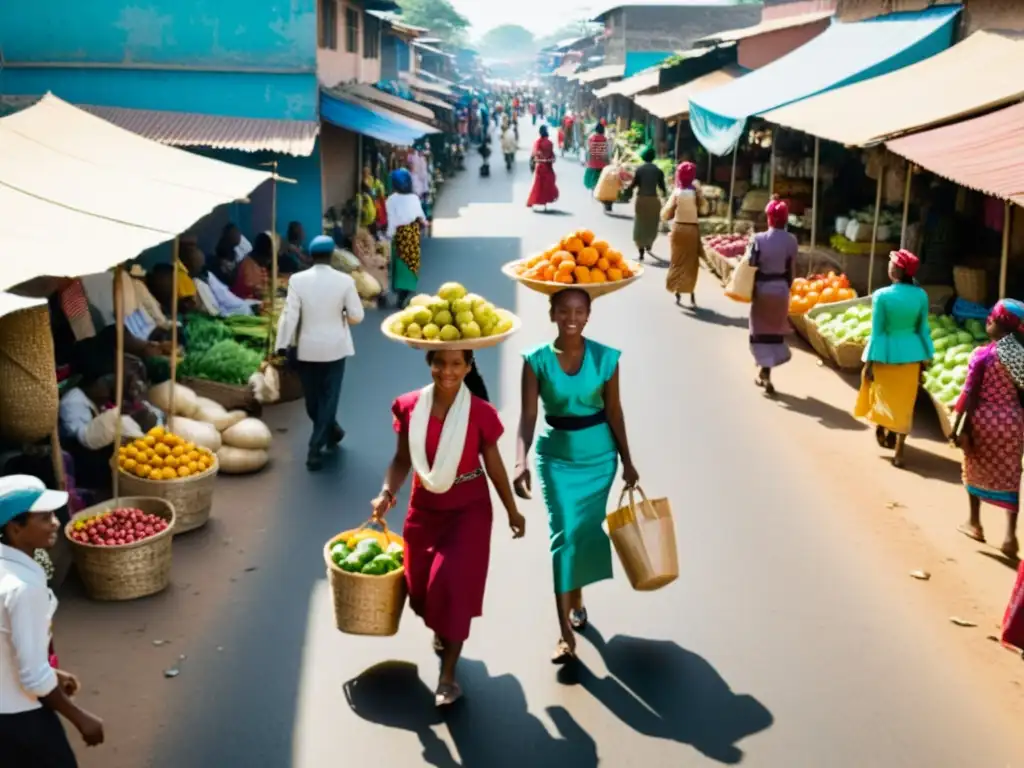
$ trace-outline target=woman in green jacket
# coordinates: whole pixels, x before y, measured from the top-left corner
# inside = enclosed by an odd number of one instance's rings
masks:
[[[871,336],[863,358],[865,364],[854,414],[877,425],[876,437],[881,447],[895,449],[893,464],[900,469],[904,464],[903,455],[906,436],[911,431],[914,409],[922,367],[927,366],[935,354],[928,323],[929,303],[927,293],[913,282],[920,262],[910,251],[900,250],[890,253],[889,276],[893,284],[874,293],[872,305],[873,311]]]

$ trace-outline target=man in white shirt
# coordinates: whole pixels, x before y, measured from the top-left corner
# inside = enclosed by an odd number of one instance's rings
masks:
[[[334,239],[327,236],[318,236],[310,244],[310,254],[314,263],[311,268],[292,276],[289,283],[285,309],[279,320],[277,343],[282,355],[288,347],[297,346],[298,371],[302,383],[307,413],[313,424],[306,466],[313,471],[323,468],[323,449],[338,447],[345,434],[336,419],[346,359],[355,353],[350,326],[363,321],[364,309],[353,278],[331,267],[330,263],[335,247]]]
[[[61,714],[75,727],[90,747],[101,744],[104,738],[102,721],[74,703],[72,697],[81,688],[75,676],[51,667],[49,653],[51,627],[58,602],[48,586],[45,571],[34,559],[35,549],[50,549],[56,542],[60,527],[55,511],[67,504],[67,493],[48,490],[38,478],[25,475],[0,477],[0,754],[3,766],[20,767],[75,768],[77,762],[57,714]]]

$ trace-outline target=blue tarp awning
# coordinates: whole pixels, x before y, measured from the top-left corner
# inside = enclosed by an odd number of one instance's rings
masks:
[[[320,118],[334,125],[396,146],[410,146],[432,130],[429,126],[423,126],[425,130],[418,129],[412,120],[398,120],[382,111],[347,100],[338,98],[321,90],[320,99]]]
[[[690,101],[690,121],[693,132],[702,145],[713,154],[724,155],[731,152],[741,137],[748,118],[829,90],[888,73],[927,58],[952,45],[955,19],[961,5],[933,7],[919,12],[898,13],[853,23],[835,22],[823,33],[785,56],[722,87],[697,94]],[[865,104],[864,109],[885,109],[884,105]]]
[[[658,66],[676,54],[672,51],[665,52],[655,51],[645,51],[639,52],[627,51],[625,55],[625,69],[623,77],[628,78],[642,71]]]

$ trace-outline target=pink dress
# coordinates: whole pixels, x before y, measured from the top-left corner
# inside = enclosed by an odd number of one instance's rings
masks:
[[[495,444],[504,431],[495,407],[474,395],[471,404],[469,427],[455,485],[444,494],[432,493],[423,488],[418,477],[414,475],[412,492],[403,534],[406,542],[405,567],[411,607],[427,626],[445,640],[459,643],[468,638],[472,618],[481,617],[489,562],[492,516],[489,485],[481,463],[481,451],[486,446]],[[407,432],[411,414],[421,394],[417,391],[400,396],[392,405],[395,432]],[[426,452],[428,461],[433,465],[443,424],[432,416],[427,429]]]

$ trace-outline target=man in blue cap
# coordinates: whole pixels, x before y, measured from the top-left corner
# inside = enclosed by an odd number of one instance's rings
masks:
[[[0,751],[4,765],[56,768],[75,768],[77,762],[57,714],[63,715],[81,734],[87,745],[100,745],[104,738],[102,720],[76,705],[71,698],[81,686],[74,676],[50,666],[49,653],[51,627],[57,601],[47,584],[46,573],[33,557],[37,549],[50,549],[56,542],[60,526],[54,512],[67,504],[68,493],[48,490],[40,479],[26,475],[0,476],[0,637],[4,638],[0,645]]]
[[[333,238],[321,235],[312,240],[309,251],[314,264],[310,269],[293,275],[289,281],[285,310],[280,317],[277,338],[279,348],[296,347],[299,377],[302,383],[307,414],[314,424],[308,447],[307,466],[313,472],[323,467],[323,450],[337,448],[344,436],[344,431],[336,420],[346,359],[356,353],[349,326],[363,321],[364,309],[353,277],[331,267],[331,258],[336,247]]]

